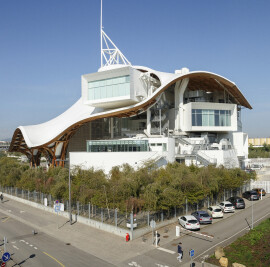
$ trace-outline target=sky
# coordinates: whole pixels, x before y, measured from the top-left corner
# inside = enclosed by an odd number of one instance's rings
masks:
[[[188,0],[103,0],[103,22],[104,30],[132,64],[146,66],[159,71],[170,72],[186,67],[193,71],[210,71],[225,77],[236,84],[254,109],[242,109],[242,118],[243,130],[251,137],[270,137],[270,92],[270,33],[270,0]],[[81,97],[81,75],[96,72],[100,66],[100,0],[0,0],[0,140],[12,137],[13,133],[18,126],[43,123],[61,114]]]

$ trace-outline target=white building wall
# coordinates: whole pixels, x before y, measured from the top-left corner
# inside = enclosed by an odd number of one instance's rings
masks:
[[[137,167],[141,167],[146,161],[151,160],[156,160],[157,165],[160,167],[168,163],[167,156],[168,152],[147,152],[70,152],[70,160],[71,168],[78,166],[84,169],[88,169],[92,167],[96,169],[100,169],[104,170],[104,172],[108,174],[112,168],[112,167],[116,166],[120,166],[126,163],[130,165],[135,168]]]
[[[236,149],[237,155],[238,156],[247,158],[248,156],[248,135],[246,133],[240,132],[233,132],[232,135],[232,142],[235,149]]]
[[[148,138],[149,144],[162,144],[161,146],[150,146],[151,151],[141,152],[70,152],[70,158],[71,166],[79,166],[84,169],[87,169],[93,167],[96,169],[104,169],[105,173],[109,173],[112,167],[122,165],[126,163],[130,165],[135,168],[143,165],[145,161],[151,160],[155,160],[158,166],[160,167],[167,164],[169,162],[175,162],[175,142],[174,138],[167,138]],[[167,145],[167,150],[163,152],[163,144]]]

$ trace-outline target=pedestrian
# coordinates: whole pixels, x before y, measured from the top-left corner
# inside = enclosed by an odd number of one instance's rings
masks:
[[[178,255],[177,260],[180,262],[182,262],[183,255],[183,251],[181,246],[182,244],[180,241],[177,248]]]
[[[1,202],[3,202],[3,196],[2,192],[0,196]]]
[[[155,232],[154,237],[155,237],[153,245],[154,244],[155,244],[159,245],[160,239],[160,234],[157,232]]]

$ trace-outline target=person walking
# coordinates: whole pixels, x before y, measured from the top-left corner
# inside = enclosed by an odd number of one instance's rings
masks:
[[[177,259],[179,262],[182,262],[183,255],[183,251],[181,246],[182,244],[180,241],[177,247],[178,256]]]
[[[1,193],[0,197],[2,204],[3,202],[3,194]]]

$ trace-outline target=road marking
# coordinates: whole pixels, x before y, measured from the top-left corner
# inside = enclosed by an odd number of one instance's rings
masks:
[[[202,253],[194,258],[195,259],[199,258],[201,256],[208,251],[212,249],[222,243],[228,240],[237,235],[243,231],[244,231],[249,228],[251,227],[248,226],[243,229],[239,231],[230,237],[229,237],[218,243],[214,245],[208,249],[206,250]],[[263,219],[265,217],[270,215],[270,213],[267,213],[267,214],[263,216],[257,220],[253,222],[254,224],[259,221]]]
[[[7,220],[11,218],[9,217],[7,217],[3,220],[2,221],[3,223],[7,221]]]
[[[25,242],[25,240],[20,240],[20,242]]]
[[[26,211],[21,210],[23,211],[20,211],[20,213],[24,213]]]
[[[184,230],[191,233],[203,236],[211,238],[215,238],[212,236],[208,235],[200,233],[199,233],[185,229],[186,228],[181,228],[181,230]]]
[[[17,246],[13,245],[13,249],[14,248],[18,250],[19,248]]]
[[[28,245],[29,243],[30,242],[26,242],[24,243]]]
[[[156,263],[155,265],[157,265],[159,267],[169,267],[169,266]]]
[[[54,260],[60,265],[63,267],[65,267],[65,265],[64,265],[59,261],[49,254],[45,252],[43,252],[44,254],[48,256]]]
[[[133,262],[127,264],[130,266],[141,267],[138,263],[133,261]]]
[[[30,243],[30,247],[33,247],[32,243],[31,245]]]
[[[37,247],[35,247],[33,248],[37,250]]]
[[[7,210],[7,212],[11,213],[12,211],[11,210]]]
[[[17,242],[15,241],[10,242],[13,244],[14,244]]]
[[[165,252],[172,254],[173,254],[177,253],[171,250],[160,247],[156,248],[158,249]]]

